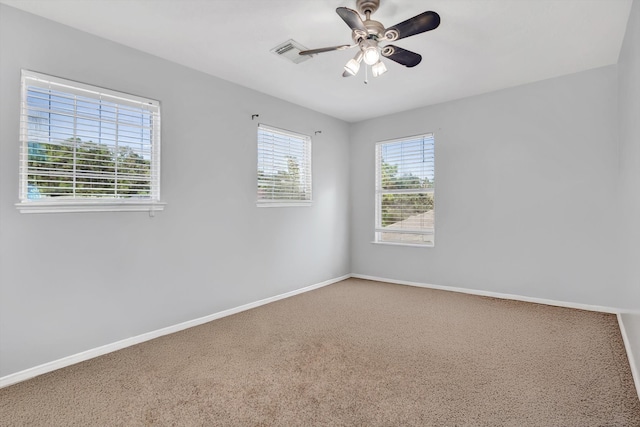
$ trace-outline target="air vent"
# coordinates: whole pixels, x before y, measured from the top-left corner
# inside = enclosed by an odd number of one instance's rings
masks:
[[[271,52],[278,56],[291,61],[296,64],[304,61],[310,59],[313,55],[299,55],[299,51],[308,50],[308,49],[297,42],[291,39],[271,49]]]

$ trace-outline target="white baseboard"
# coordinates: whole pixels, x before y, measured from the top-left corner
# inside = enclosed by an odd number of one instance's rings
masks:
[[[640,400],[640,366],[637,366],[635,362],[636,360],[632,351],[631,343],[624,324],[624,320],[621,313],[617,313],[617,317],[621,332],[630,365],[632,374],[636,388],[637,393]]]
[[[436,285],[384,278],[358,274],[349,274],[285,293],[219,312],[196,319],[146,333],[82,352],[5,376],[0,378],[0,388],[6,387],[31,378],[84,361],[169,334],[177,332],[221,318],[313,290],[353,277],[363,279],[425,288],[442,290],[477,295],[578,309],[616,314],[631,367],[632,373],[638,393],[640,398],[640,367],[635,365],[628,337],[619,310],[614,308],[559,301],[464,288]]]
[[[92,349],[14,373],[0,378],[0,388],[6,387],[31,378],[90,359],[128,347],[166,335],[174,333],[221,318],[254,308],[316,289],[347,279],[352,276],[346,275],[332,279],[302,288],[233,308],[171,326],[160,329],[122,340]]]
[[[357,274],[351,274],[351,277],[363,279],[403,285],[433,289],[483,296],[542,304],[561,307],[616,314],[622,311],[615,308],[577,303],[552,300],[540,298],[501,293],[481,290],[429,284],[416,282],[383,278],[372,276]]]

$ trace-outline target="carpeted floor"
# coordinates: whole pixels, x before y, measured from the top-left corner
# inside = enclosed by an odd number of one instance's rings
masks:
[[[0,390],[0,426],[83,426],[194,426],[235,425],[296,426],[320,425],[399,426],[640,426],[640,407],[616,318],[612,315],[353,279],[348,280],[135,346],[41,376]]]

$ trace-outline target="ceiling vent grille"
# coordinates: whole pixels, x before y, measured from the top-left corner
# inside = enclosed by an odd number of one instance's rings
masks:
[[[314,55],[299,55],[299,51],[308,50],[308,49],[297,42],[291,39],[277,46],[271,50],[272,53],[285,59],[287,59],[296,64],[304,61],[309,59]]]

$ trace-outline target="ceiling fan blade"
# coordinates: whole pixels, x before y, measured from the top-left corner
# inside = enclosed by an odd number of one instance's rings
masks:
[[[421,55],[405,49],[392,45],[388,45],[383,48],[381,55],[396,62],[407,67],[414,67],[420,63],[422,59]]]
[[[355,11],[351,9],[344,7],[339,7],[335,10],[338,14],[352,30],[362,32],[365,36],[368,32],[364,24],[359,14]]]
[[[430,31],[438,27],[440,23],[440,17],[436,12],[428,11],[390,27],[385,30],[385,37],[391,41],[397,40],[408,37],[428,31]]]
[[[338,45],[340,46],[335,46],[315,49],[307,50],[299,52],[299,55],[309,55],[338,50],[345,50],[356,46],[358,45]]]

